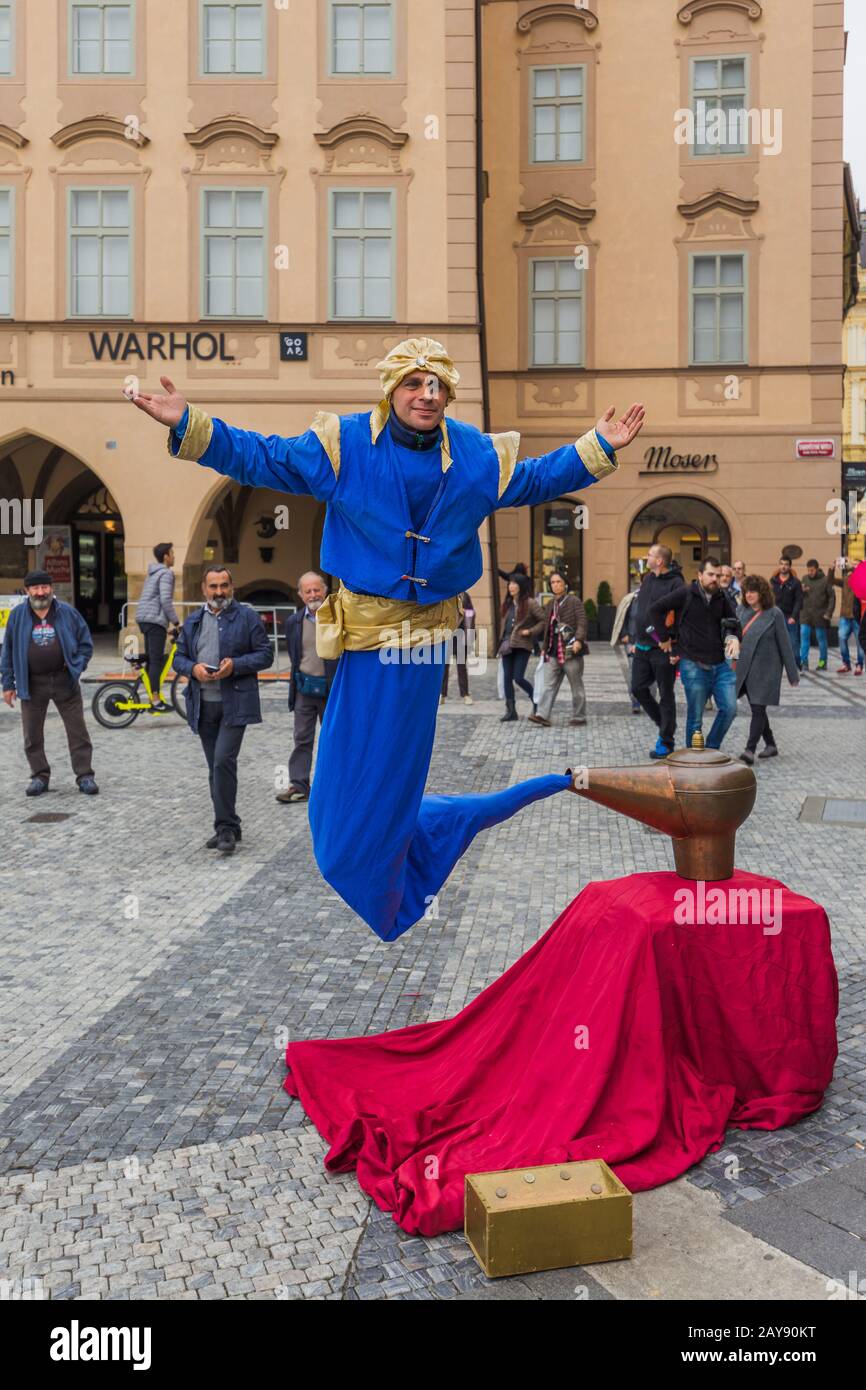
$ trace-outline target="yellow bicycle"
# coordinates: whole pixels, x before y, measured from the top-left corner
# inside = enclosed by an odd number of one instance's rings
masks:
[[[174,712],[186,719],[185,705],[181,701],[181,693],[187,683],[186,678],[176,674],[170,684],[170,707],[156,711],[151,702],[152,688],[141,656],[125,656],[132,668],[134,677],[131,681],[114,680],[101,684],[94,694],[91,707],[95,718],[104,728],[115,729],[129,727],[141,713],[149,713],[155,718]],[[172,667],[178,644],[173,640],[160,675],[160,702],[165,703],[162,692],[163,685]]]

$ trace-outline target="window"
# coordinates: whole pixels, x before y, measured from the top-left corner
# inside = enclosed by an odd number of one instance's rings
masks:
[[[72,3],[70,31],[71,57],[70,69],[73,75],[131,75],[133,71],[133,4],[110,4],[108,0],[90,0],[90,3]]]
[[[0,317],[10,317],[13,311],[12,278],[13,254],[13,192],[9,189],[0,189]]]
[[[706,363],[745,362],[745,257],[741,254],[721,254],[717,255],[693,255],[691,262],[691,309],[692,363],[697,364]]]
[[[747,119],[745,113],[748,105],[747,92],[746,59],[742,57],[692,60],[692,91],[691,102],[695,120],[695,137],[694,154],[701,156],[737,155],[746,153]]]
[[[226,3],[209,3],[205,0],[202,6],[201,22],[202,42],[202,70],[205,75],[216,74],[264,75],[264,7],[262,3],[246,3],[242,0],[230,0]]]
[[[131,191],[119,188],[70,190],[69,234],[70,238],[70,313],[74,316],[129,316],[132,310],[131,241]]]
[[[550,258],[530,262],[531,292],[531,357],[533,366],[583,365],[583,271],[577,269],[573,259],[556,260]]]
[[[545,67],[532,69],[531,161],[535,163],[550,162],[576,162],[583,159],[584,115],[584,69],[580,67]]]
[[[331,227],[332,267],[331,318],[393,318],[393,299],[394,205],[392,191],[335,191],[331,193]]]
[[[362,0],[361,4],[332,3],[330,7],[330,36],[331,70],[333,74],[372,75],[390,75],[393,71],[393,5],[379,0]]]
[[[205,316],[226,317],[263,317],[265,310],[265,212],[266,196],[263,190],[204,190],[203,240],[203,312]]]
[[[14,18],[12,3],[0,4],[0,76],[12,76],[14,72]]]

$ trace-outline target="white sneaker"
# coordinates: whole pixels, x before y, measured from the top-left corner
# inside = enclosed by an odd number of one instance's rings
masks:
[[[462,696],[464,705],[472,705],[474,702],[472,696],[467,695],[463,697]]]

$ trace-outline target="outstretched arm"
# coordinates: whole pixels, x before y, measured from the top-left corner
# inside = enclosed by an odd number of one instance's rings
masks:
[[[540,458],[520,461],[514,468],[512,476],[497,502],[496,508],[539,504],[591,485],[616,469],[615,451],[631,442],[643,426],[645,413],[643,405],[634,404],[618,422],[612,424],[615,407],[610,407],[594,428],[577,441]]]
[[[168,449],[173,456],[196,461],[245,485],[264,487],[295,494],[311,495],[322,501],[330,501],[336,486],[339,469],[339,421],[337,416],[317,416],[312,428],[297,437],[264,436],[255,432],[237,429],[218,419],[213,419],[197,406],[189,405],[167,377],[161,377],[165,393],[139,394],[130,397],[134,404],[153,419],[169,428]]]

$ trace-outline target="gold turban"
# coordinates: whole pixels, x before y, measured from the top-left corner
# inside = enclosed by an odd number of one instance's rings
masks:
[[[374,444],[389,417],[391,394],[404,378],[418,369],[436,375],[446,388],[449,404],[455,397],[460,375],[443,345],[427,336],[405,340],[391,349],[383,360],[376,364],[384,396],[372,414],[371,423],[372,440]]]

